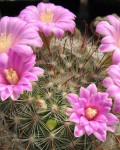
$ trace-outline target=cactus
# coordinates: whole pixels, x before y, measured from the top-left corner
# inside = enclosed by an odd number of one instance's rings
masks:
[[[70,92],[79,93],[79,88],[82,86],[86,86],[93,82],[99,87],[99,90],[104,90],[101,83],[106,76],[106,70],[108,66],[111,61],[111,57],[108,55],[104,55],[98,52],[97,42],[94,41],[93,38],[87,39],[87,37],[82,37],[77,29],[73,36],[66,33],[65,37],[63,39],[59,40],[52,36],[48,43],[48,39],[44,37],[46,42],[46,48],[45,46],[40,49],[38,48],[34,48],[34,52],[37,57],[36,62],[36,66],[39,66],[45,70],[45,74],[40,76],[38,81],[33,83],[33,92],[26,92],[16,101],[11,100],[10,98],[4,102],[0,101],[0,149],[3,150],[81,150],[91,150],[104,147],[95,137],[86,135],[82,137],[78,138],[74,137],[74,124],[69,121],[66,115],[66,109],[70,106],[66,98],[66,94]]]

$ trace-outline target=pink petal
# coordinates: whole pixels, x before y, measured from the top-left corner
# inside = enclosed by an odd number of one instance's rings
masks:
[[[119,64],[115,65],[117,64],[114,64],[109,66],[109,70],[118,70],[116,71],[120,70],[120,65]]]
[[[85,113],[84,108],[77,108],[79,109],[75,109],[76,113],[79,115],[85,115]],[[79,105],[79,107],[80,107],[80,106]]]
[[[6,88],[6,84],[1,84],[0,82],[0,92],[4,91]]]
[[[101,93],[101,100],[107,100],[108,96],[108,93]],[[109,100],[110,100],[110,99],[109,98]]]
[[[66,115],[70,116],[74,111],[72,108],[67,108],[66,113]]]
[[[64,8],[60,6],[57,6],[57,8],[56,6],[52,12],[56,15],[53,17],[53,22],[58,22],[58,24],[61,20],[61,22],[65,22],[69,20],[69,21],[74,20],[72,19],[76,17],[73,13],[66,9],[62,9]],[[63,25],[63,27],[64,27],[64,26]]]
[[[74,103],[70,105],[75,109],[73,110],[79,110],[80,108],[80,107],[79,103]]]
[[[8,89],[7,87],[5,90],[0,93],[1,97],[2,102],[3,101],[7,99],[10,95],[11,94],[9,90]]]
[[[106,21],[102,21],[98,23],[96,27],[96,32],[102,35],[114,35],[115,31],[116,30],[112,27],[114,26],[112,26]]]
[[[23,86],[23,89],[28,91],[32,91],[32,86],[30,82],[28,82],[30,81],[25,78],[23,78],[19,81],[19,85]]]
[[[99,47],[99,51],[102,52],[111,52],[117,49],[117,47],[113,44],[101,44]]]
[[[58,38],[62,38],[64,34],[64,30],[59,28],[55,28],[55,26],[52,31],[53,31],[53,32],[56,36]]]
[[[30,72],[25,72],[22,76],[22,77],[27,78],[30,82],[33,81],[37,81],[38,79],[36,75],[37,74],[34,74]]]
[[[106,117],[108,121],[107,125],[108,124],[109,126],[113,126],[118,123],[119,123],[119,122],[118,118],[114,115],[110,113],[109,113],[105,115],[107,116]]]
[[[72,113],[69,119],[71,121],[77,123],[79,123],[80,118],[81,117],[76,114],[76,113]]]
[[[80,97],[87,99],[86,100],[90,99],[90,91],[86,89],[83,87],[81,87],[80,90]]]
[[[39,14],[41,12],[45,12],[45,4],[41,2],[41,3],[38,4],[37,7],[39,11]]]
[[[113,106],[113,112],[116,113],[120,114],[120,99],[118,98],[116,98]]]
[[[107,124],[105,123],[99,123],[99,129],[105,131],[107,131]]]
[[[95,121],[91,120],[93,121],[89,121],[90,124],[94,131],[98,130],[99,126],[99,123]]]
[[[79,124],[75,126],[74,133],[75,138],[76,137],[80,137],[84,135],[85,133],[85,131],[84,126],[80,127],[79,128]]]
[[[120,86],[120,79],[119,78],[117,79],[113,79],[114,83],[114,85],[118,86],[119,88]]]
[[[70,103],[71,104],[78,103],[79,101],[79,96],[75,94],[71,93],[69,95],[68,93],[66,97]]]
[[[13,91],[14,92],[10,95],[12,100],[17,100],[19,97],[20,95],[21,94]]]
[[[52,33],[52,27],[48,25],[45,25],[43,28],[43,32],[45,35],[46,36],[50,36]]]
[[[24,90],[31,91],[32,91],[32,85],[30,84],[24,84]]]
[[[113,63],[113,64],[117,64],[120,63],[120,49],[118,49],[114,51],[112,59]]]
[[[95,84],[91,84],[87,87],[87,91],[88,89],[90,91],[90,95],[98,93],[97,92],[97,88]]]
[[[9,17],[7,16],[5,16],[1,18],[0,23],[0,32],[4,33],[5,32],[6,32],[7,25],[9,20]]]
[[[88,102],[94,105],[94,103],[99,103],[99,104],[103,103],[104,99],[106,99],[108,95],[109,94],[105,93],[98,92],[98,93],[92,96],[90,102]]]
[[[42,68],[34,67],[31,69],[31,72],[37,75],[43,74],[44,72],[44,70]]]
[[[17,37],[19,41],[20,39],[22,43],[23,38],[24,39],[28,39],[31,40],[35,39],[39,37],[40,38],[38,33],[37,30],[38,30],[37,27],[33,26],[30,24],[26,24],[23,29],[23,33],[22,31],[21,34]],[[27,44],[27,43],[26,42],[26,44]]]
[[[112,15],[108,15],[107,18],[111,25],[115,28],[117,32],[119,32],[120,22],[116,17]]]
[[[46,5],[46,9],[49,9],[54,10],[55,9],[55,5],[51,3],[46,3],[48,4],[44,4]]]
[[[106,139],[106,131],[99,129],[93,133],[98,139],[104,142]]]
[[[28,62],[24,65],[22,69],[22,73],[27,72],[25,71],[29,71],[33,68],[34,64],[31,60],[31,63],[30,61]]]
[[[101,41],[102,44],[115,44],[116,40],[114,37],[110,36],[105,36]]]
[[[87,104],[87,99],[83,98],[79,98],[79,107],[81,108],[85,108]]]
[[[120,88],[118,86],[112,85],[114,86],[110,86],[107,90],[106,92],[110,94],[109,95],[113,97],[117,97],[120,96]]]
[[[104,100],[104,102],[102,106],[104,106],[105,110],[107,106],[108,107],[111,108],[112,104],[112,99],[110,98],[106,98],[108,99]],[[104,109],[103,108],[103,110],[104,110]]]
[[[103,123],[107,122],[107,117],[106,119],[105,115],[101,115],[103,114],[99,115],[95,118],[95,121]]]
[[[107,130],[111,132],[115,132],[115,126],[107,126]]]
[[[31,84],[27,84],[25,85],[24,86],[24,90],[31,91],[32,91],[32,85]]]
[[[84,116],[80,116],[82,117],[79,117],[79,125],[82,126],[89,124],[89,122]]]
[[[104,85],[107,89],[108,88],[113,85],[114,85],[114,84],[113,80],[109,77],[108,77],[104,79],[103,82],[103,87]]]
[[[111,107],[104,107],[102,110],[102,113],[105,114],[109,113],[111,109]],[[111,106],[113,104],[109,105]],[[107,100],[106,99],[106,101],[107,101]]]
[[[25,39],[21,40],[20,44],[23,45],[27,45],[25,44],[32,46],[38,47],[42,47],[43,43],[41,39],[39,38],[34,38],[34,41],[33,39],[29,40],[31,39]]]
[[[15,48],[11,49],[23,57],[26,57],[24,58],[29,57],[33,54],[33,52],[32,48],[26,45],[18,45],[14,46],[14,47]]]
[[[109,69],[108,74],[109,74],[111,78],[115,79],[119,79],[120,81],[120,71],[119,73],[120,69],[120,67],[118,71],[116,68],[114,68],[112,70],[112,68],[114,65],[110,66]]]
[[[29,80],[25,78],[21,78],[21,79],[18,83],[19,85],[23,85],[26,84],[24,85],[29,84]]]
[[[0,86],[4,84],[6,89],[6,83],[7,83],[6,79],[3,74],[5,74],[3,72],[3,68],[1,69],[0,67]],[[0,91],[2,91],[4,88],[5,87],[0,87]]]
[[[85,129],[88,135],[92,134],[94,131],[90,124],[86,125],[85,124]]]
[[[13,90],[14,92],[23,94],[23,86],[19,85],[17,85],[13,87]]]
[[[5,68],[7,66],[8,60],[8,55],[5,53],[0,53],[0,66],[1,68]]]
[[[57,27],[65,30],[65,31],[70,31],[72,33],[74,32],[75,25],[73,26],[73,25],[70,25],[70,23],[67,24],[66,22],[57,22],[55,25]],[[74,22],[72,24],[74,24]],[[68,25],[69,24],[69,25]]]
[[[25,10],[24,8],[20,13],[19,17],[23,19],[27,20],[27,17],[30,16],[32,16],[30,17],[35,19],[39,18],[39,12],[37,8],[35,6],[31,5],[32,6],[27,6]]]

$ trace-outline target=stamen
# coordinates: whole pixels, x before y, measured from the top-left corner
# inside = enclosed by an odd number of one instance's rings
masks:
[[[41,13],[41,15],[40,20],[46,23],[49,23],[53,21],[53,17],[54,15],[49,8],[48,10],[47,8],[46,12]]]
[[[8,51],[9,47],[10,49],[11,41],[11,35],[6,35],[6,33],[0,33],[0,53],[2,53]]]
[[[87,108],[85,111],[85,115],[88,120],[90,120],[94,118],[97,114],[97,110],[92,108]]]
[[[15,71],[11,68],[9,69],[5,69],[4,72],[6,76],[6,78],[9,83],[9,84],[13,84],[16,85],[18,83],[19,79],[18,75],[17,75],[16,71]]]

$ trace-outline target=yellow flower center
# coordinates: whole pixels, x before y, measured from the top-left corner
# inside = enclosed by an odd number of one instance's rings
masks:
[[[6,52],[10,47],[11,45],[11,35],[6,35],[6,33],[0,33],[0,53]]]
[[[5,69],[4,72],[6,76],[6,78],[9,84],[13,84],[16,85],[18,83],[19,79],[18,75],[17,75],[16,71],[15,71],[11,68],[9,69]]]
[[[41,13],[41,15],[40,20],[46,23],[49,23],[53,21],[53,17],[54,15],[49,8],[48,10],[47,8],[46,12]]]
[[[92,119],[96,116],[97,112],[97,110],[92,108],[87,108],[85,111],[85,115],[87,119],[91,120]]]

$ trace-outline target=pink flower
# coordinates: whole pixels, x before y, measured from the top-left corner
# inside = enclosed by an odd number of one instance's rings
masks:
[[[49,36],[53,34],[52,33],[58,38],[61,38],[63,35],[65,31],[71,31],[69,32],[73,33],[75,25],[75,22],[72,20],[74,20],[76,16],[73,13],[66,9],[60,6],[55,6],[54,4],[48,3],[46,4],[41,2],[41,3],[38,4],[37,7],[33,6],[29,6],[22,10],[19,16],[21,18],[26,21],[30,23],[32,23],[38,27],[40,32],[43,32],[45,36]]]
[[[31,81],[36,81],[38,80],[37,75],[42,74],[44,73],[43,69],[36,67],[34,67],[35,63],[35,55],[32,54],[31,56],[27,57],[26,58],[21,55],[20,55],[14,51],[10,50],[7,56],[4,52],[0,60],[0,94],[2,101],[6,100],[9,96],[10,97],[12,98],[10,99],[17,100],[19,97],[21,93],[22,95],[24,90],[31,91],[32,89]],[[21,50],[22,52],[22,49]]]
[[[108,75],[110,76],[106,78],[103,80],[103,85],[107,88],[106,92],[109,93],[110,96],[113,97],[114,97],[114,101],[113,112],[118,113],[120,113],[120,63],[117,65],[111,65],[109,68]]]
[[[30,25],[26,24],[26,22],[16,17],[6,17],[8,16],[4,17],[0,20],[0,54],[2,53],[6,53],[11,48],[17,52],[19,53],[30,54],[31,56],[32,50],[29,46],[26,45],[41,47],[42,45],[42,41],[35,27],[34,27]],[[22,51],[21,53],[21,49],[22,47]]]
[[[110,98],[108,98],[108,94],[106,93],[102,93],[98,92],[97,94],[97,89],[95,84],[90,84],[86,89],[82,87],[80,89],[80,96],[79,96],[75,94],[71,93],[67,95],[67,98],[70,103],[72,107],[73,108],[68,108],[67,113],[68,116],[70,116],[69,120],[77,124],[75,126],[74,133],[75,137],[80,137],[86,133],[89,135],[93,134],[99,139],[102,141],[105,141],[106,139],[106,133],[108,130],[112,132],[114,132],[115,128],[115,124],[119,122],[117,118],[117,117],[110,113],[112,102]]]
[[[118,18],[113,17],[115,16],[110,15],[108,16],[107,17],[108,21],[101,21],[101,22],[97,24],[96,31],[98,33],[104,36],[105,36],[101,41],[101,46],[100,44],[99,50],[102,52],[110,52],[114,51],[113,56],[113,63],[118,63],[118,61],[120,57],[120,19]]]

